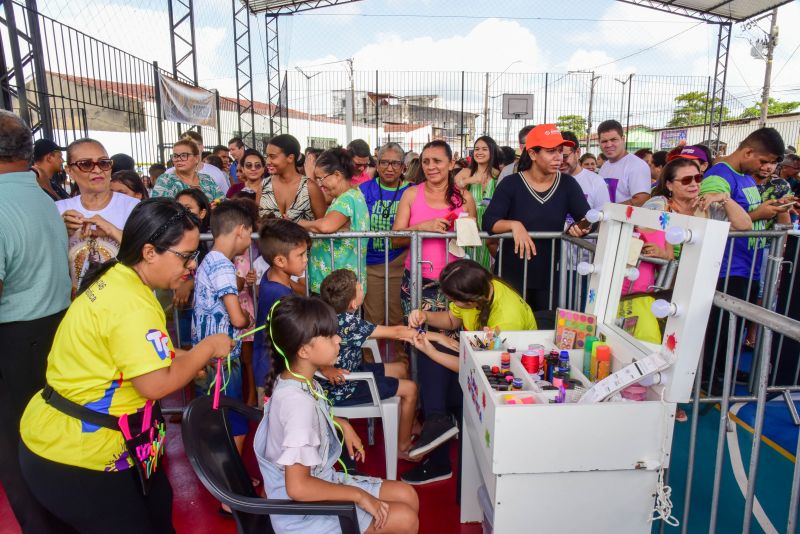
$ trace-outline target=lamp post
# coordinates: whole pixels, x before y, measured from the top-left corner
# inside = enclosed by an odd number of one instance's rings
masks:
[[[568,71],[569,74],[576,73],[591,74],[590,83],[590,90],[587,121],[586,140],[586,152],[590,151],[590,142],[592,127],[593,99],[596,81],[601,77],[595,75],[594,71],[578,70]]]
[[[489,116],[489,90],[493,84],[514,65],[523,61],[519,60],[516,60],[512,62],[490,83],[490,73],[486,72],[486,82],[484,100],[484,135],[490,135],[490,131],[489,127],[490,123]]]
[[[311,107],[311,103],[310,80],[313,78],[321,74],[321,72],[317,72],[313,74],[309,75],[299,67],[295,65],[295,69],[300,73],[306,78],[306,90],[307,88],[306,97],[306,111],[309,117],[308,124],[309,122],[309,135],[312,136],[311,127],[312,122],[310,118],[312,114]]]

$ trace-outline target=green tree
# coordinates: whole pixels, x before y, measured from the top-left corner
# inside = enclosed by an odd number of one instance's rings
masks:
[[[692,91],[675,97],[675,103],[679,105],[674,109],[672,119],[668,122],[668,126],[674,127],[687,126],[701,124],[711,118],[706,116],[711,107],[709,95],[702,91]],[[723,105],[722,110],[722,119],[725,120],[729,118],[729,109]],[[719,99],[715,99],[715,103],[719,103]]]
[[[586,124],[586,119],[580,115],[562,115],[557,118],[556,125],[561,131],[570,131],[576,135],[579,139],[585,134],[587,125]]]
[[[800,102],[795,101],[789,102],[781,102],[771,97],[768,99],[767,116],[785,113],[789,113],[796,110],[800,106]],[[761,111],[761,102],[755,102],[753,106],[746,108],[741,115],[740,118],[749,118],[760,117]]]

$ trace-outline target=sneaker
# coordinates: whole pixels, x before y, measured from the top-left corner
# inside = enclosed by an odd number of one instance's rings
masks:
[[[444,443],[458,434],[458,428],[449,416],[437,416],[425,421],[420,438],[408,452],[408,455],[413,458],[423,455]]]
[[[433,465],[428,459],[401,476],[402,481],[412,485],[422,485],[434,482],[448,479],[452,477],[452,471],[449,465],[437,466]]]

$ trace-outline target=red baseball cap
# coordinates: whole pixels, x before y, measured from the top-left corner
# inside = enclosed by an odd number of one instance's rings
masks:
[[[668,162],[678,158],[682,158],[686,159],[697,160],[708,163],[706,153],[701,149],[695,146],[686,146],[678,153],[673,153],[674,151],[669,154],[667,158]]]
[[[555,124],[543,124],[534,127],[527,135],[525,145],[526,150],[536,147],[540,147],[549,149],[563,146],[574,147],[575,143],[563,138],[560,131]]]

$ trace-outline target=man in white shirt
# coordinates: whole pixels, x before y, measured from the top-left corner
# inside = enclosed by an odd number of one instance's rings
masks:
[[[606,203],[610,202],[610,198],[608,188],[603,178],[596,173],[590,171],[582,167],[579,162],[581,154],[577,137],[573,132],[562,132],[563,139],[574,142],[574,148],[570,148],[565,146],[562,149],[562,163],[560,169],[561,172],[573,176],[579,184],[591,209],[601,209]]]
[[[230,181],[223,171],[214,166],[201,161],[197,168],[197,172],[210,176],[218,186],[223,193],[227,192],[230,187]],[[197,131],[189,130],[182,134],[182,139],[187,139],[195,143],[198,147],[201,154],[204,150],[204,144],[201,136]],[[171,167],[165,172],[170,173],[175,173],[174,167]]]
[[[621,124],[615,120],[602,121],[598,128],[598,136],[601,149],[608,161],[600,169],[599,174],[606,181],[612,202],[641,206],[650,198],[651,186],[651,172],[647,162],[626,151],[623,130]]]

